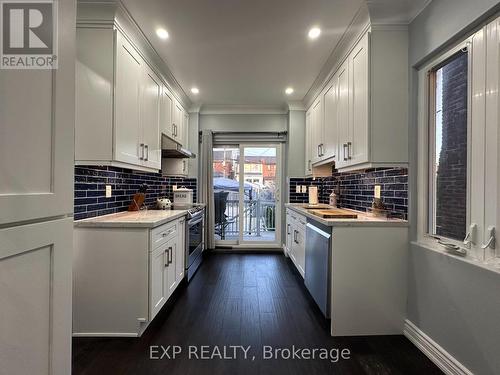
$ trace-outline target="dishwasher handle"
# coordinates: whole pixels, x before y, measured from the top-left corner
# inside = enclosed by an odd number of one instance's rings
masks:
[[[318,228],[309,222],[305,225],[312,230],[313,230],[320,235],[326,238],[326,239],[330,239],[331,237],[331,233],[328,233],[324,231],[323,230]]]

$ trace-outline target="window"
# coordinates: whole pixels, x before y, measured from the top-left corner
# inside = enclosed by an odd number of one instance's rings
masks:
[[[431,70],[429,75],[430,99],[430,133],[429,137],[430,173],[430,211],[429,230],[431,234],[456,240],[462,240],[466,237],[467,217],[467,195],[468,115],[468,54],[466,50],[462,50]]]
[[[427,248],[463,256],[474,263],[500,272],[500,242],[498,238],[500,219],[500,116],[499,108],[500,58],[500,17],[494,21],[484,26],[462,42],[421,68],[418,74],[418,115],[417,230],[418,242]]]

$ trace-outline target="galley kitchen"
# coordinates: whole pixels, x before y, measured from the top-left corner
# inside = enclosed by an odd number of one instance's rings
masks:
[[[500,4],[497,0],[271,0],[190,0],[0,0],[0,90],[0,372],[7,375],[178,374],[499,374],[500,252],[497,238],[500,221],[500,132],[499,128]]]

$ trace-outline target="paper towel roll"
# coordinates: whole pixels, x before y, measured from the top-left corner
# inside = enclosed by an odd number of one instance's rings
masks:
[[[318,203],[318,187],[316,186],[309,186],[308,190],[309,196],[309,204],[312,205],[317,205]]]

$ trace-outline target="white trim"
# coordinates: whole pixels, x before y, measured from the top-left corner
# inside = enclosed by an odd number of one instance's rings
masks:
[[[408,24],[411,24],[422,12],[431,2],[433,0],[426,0],[421,6],[416,8],[417,9],[409,10],[408,19]]]
[[[127,163],[115,161],[85,160],[75,160],[75,166],[109,166],[122,168],[126,169],[130,169],[134,171],[146,172],[153,173],[161,173],[161,169],[157,169],[145,167]]]
[[[288,105],[288,110],[291,111],[305,111],[306,109],[302,101],[290,101],[286,104]]]
[[[309,108],[320,94],[329,82],[359,41],[370,28],[370,16],[365,3],[358,10],[354,17],[330,55],[303,99],[304,108]]]
[[[199,112],[202,115],[252,115],[271,114],[282,115],[287,114],[288,110],[282,106],[244,105],[206,105],[202,106]]]
[[[422,352],[446,374],[451,375],[473,375],[473,373],[464,366],[448,352],[431,338],[422,331],[414,324],[406,318],[404,328],[404,335]]]

